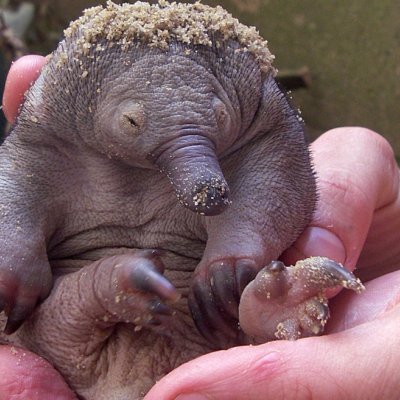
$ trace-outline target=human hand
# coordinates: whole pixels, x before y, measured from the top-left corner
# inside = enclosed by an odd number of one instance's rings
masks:
[[[14,63],[13,64],[8,74],[4,90],[2,104],[3,102],[3,111],[7,119],[11,124],[15,121],[19,108],[23,101],[24,95],[30,86],[38,77],[42,68],[46,63],[46,57],[35,55],[29,55],[21,58]]]
[[[148,394],[144,400],[202,400],[222,400],[311,399],[399,399],[398,391],[400,354],[398,350],[400,343],[400,220],[399,171],[388,143],[376,133],[360,128],[342,128],[327,132],[312,144],[315,168],[318,176],[319,202],[312,222],[293,247],[283,255],[286,263],[314,255],[323,255],[343,263],[349,268],[359,267],[357,275],[369,280],[365,285],[367,290],[359,296],[346,290],[330,301],[332,317],[328,324],[326,336],[301,339],[295,342],[277,341],[258,346],[245,346],[212,353],[184,364],[159,381]]]

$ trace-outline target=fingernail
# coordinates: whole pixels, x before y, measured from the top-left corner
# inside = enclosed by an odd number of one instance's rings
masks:
[[[341,240],[332,232],[324,228],[316,227],[308,227],[303,233],[297,242],[296,247],[303,253],[305,257],[318,256],[323,256],[335,260],[336,262],[343,263],[346,261],[346,250]]]
[[[192,393],[190,394],[184,394],[178,395],[175,400],[209,400],[208,398],[201,394]]]

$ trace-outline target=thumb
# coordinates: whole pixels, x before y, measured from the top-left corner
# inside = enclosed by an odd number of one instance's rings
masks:
[[[353,399],[397,399],[400,374],[399,366],[400,354],[392,351],[399,348],[400,342],[399,335],[400,317],[400,307],[396,306],[379,319],[355,327],[349,330],[323,337],[315,337],[292,342],[273,342],[258,346],[238,347],[210,354],[192,361],[178,368],[161,380],[146,396],[145,400],[264,400],[270,399],[303,400],[309,399],[330,400]]]
[[[46,57],[35,55],[30,55],[19,58],[15,63],[13,63],[7,77],[3,95],[3,110],[8,122],[13,123],[17,117],[19,108],[23,102],[25,92],[29,89],[30,85],[36,80],[39,75],[42,68],[46,62]]]
[[[282,257],[287,264],[292,264],[299,259],[311,256],[325,256],[345,264],[348,269],[354,269],[367,236],[375,210],[380,209],[393,202],[398,194],[397,166],[389,143],[383,137],[365,128],[348,127],[331,130],[320,137],[311,146],[317,178],[318,198],[317,206],[312,220],[309,226],[295,243]]]
[[[12,346],[1,345],[0,348],[0,400],[27,400],[77,400],[77,398],[69,388],[60,375],[48,362],[36,355],[26,350]]]

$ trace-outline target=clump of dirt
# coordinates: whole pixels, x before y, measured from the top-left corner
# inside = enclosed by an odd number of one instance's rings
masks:
[[[71,23],[69,27],[65,32],[66,37],[71,37],[80,30],[83,34],[78,44],[85,55],[92,46],[97,46],[98,41],[103,39],[124,47],[128,47],[133,43],[139,41],[153,47],[167,49],[171,40],[177,41],[190,45],[219,46],[225,41],[231,39],[237,41],[241,46],[241,50],[251,52],[259,63],[262,70],[269,71],[274,57],[268,49],[267,43],[259,34],[255,27],[249,27],[242,24],[220,6],[214,8],[197,2],[193,4],[184,4],[170,3],[164,0],[159,0],[158,4],[153,5],[145,2],[118,5],[108,0],[106,6],[98,6],[87,9],[79,19]],[[218,42],[213,42],[214,38],[218,38]]]

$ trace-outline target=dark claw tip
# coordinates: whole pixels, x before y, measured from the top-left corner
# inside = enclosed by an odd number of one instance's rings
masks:
[[[283,262],[279,261],[273,261],[267,266],[267,270],[272,273],[276,274],[281,272],[285,270],[286,267]]]
[[[350,289],[353,290],[357,293],[361,293],[364,289],[365,291],[365,287],[360,280],[360,279],[353,277],[355,278],[349,281],[345,281],[344,280],[343,285],[346,289]]]
[[[207,285],[195,284],[192,288],[192,294],[189,298],[189,306],[195,323],[198,329],[203,336],[212,343],[215,343],[214,339],[220,334],[225,336],[234,338],[236,334],[232,328],[232,323],[234,323],[237,328],[237,320],[233,318],[226,312],[220,309],[211,290]]]
[[[180,295],[176,288],[172,284],[169,280],[162,275],[158,274],[154,274],[154,275],[150,277],[149,282],[148,290],[154,294],[167,301],[175,302],[180,299]]]
[[[26,302],[22,304],[17,304],[12,307],[8,312],[8,316],[7,323],[3,331],[8,335],[14,333],[23,323],[31,314],[35,308],[36,302]]]
[[[164,300],[175,302],[179,300],[180,296],[177,290],[168,279],[159,272],[150,268],[150,266],[145,263],[135,270],[131,277],[133,285],[138,289],[142,291],[151,293],[159,297]]]
[[[240,296],[236,292],[236,282],[233,273],[233,267],[231,262],[227,261],[223,262],[219,261],[210,265],[209,272],[211,291],[215,305],[222,313],[226,313],[231,316],[237,317],[237,310]]]
[[[152,313],[161,314],[159,315],[164,315],[168,316],[173,314],[173,312],[171,308],[164,304],[159,301],[156,300],[152,302],[149,307],[149,311]]]
[[[8,318],[7,323],[4,329],[4,333],[8,335],[10,335],[12,334],[19,329],[22,324],[23,324],[24,320],[14,320],[10,318]]]
[[[339,281],[340,285],[344,287],[355,291],[359,293],[365,289],[365,288],[359,279],[354,276],[352,272],[348,271],[342,264],[336,262],[329,259],[322,258],[323,260],[323,268]]]
[[[239,260],[236,265],[236,276],[238,288],[238,294],[241,295],[248,284],[253,280],[254,280],[257,274],[256,264],[252,261],[244,260]]]

